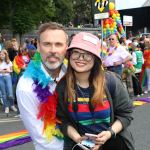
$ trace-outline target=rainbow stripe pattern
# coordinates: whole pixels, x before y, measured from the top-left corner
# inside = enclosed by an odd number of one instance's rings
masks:
[[[0,150],[3,150],[17,145],[21,145],[25,143],[30,142],[32,141],[27,130],[20,130],[20,131],[9,133],[4,135],[0,135]]]
[[[87,132],[87,133],[91,133],[96,134],[100,132],[100,131],[107,130],[107,129],[110,125],[110,113],[111,115],[110,105],[108,100],[104,100],[104,106],[98,105],[97,104],[96,108],[95,108],[93,113],[90,112],[89,107],[89,98],[78,97],[78,111],[75,113],[72,106],[72,103],[69,102],[68,109],[70,117],[76,122],[78,122],[78,126],[80,130],[81,133],[83,134]]]

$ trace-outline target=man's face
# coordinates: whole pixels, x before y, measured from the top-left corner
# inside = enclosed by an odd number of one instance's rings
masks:
[[[111,35],[109,38],[109,42],[110,46],[116,46],[117,42],[118,42],[117,39],[116,35]]]
[[[57,69],[62,63],[64,59],[66,53],[67,47],[67,36],[65,32],[61,30],[47,30],[42,33],[41,32],[40,38],[38,42],[38,48],[41,54],[42,60],[44,64],[45,64],[48,69],[53,70]]]

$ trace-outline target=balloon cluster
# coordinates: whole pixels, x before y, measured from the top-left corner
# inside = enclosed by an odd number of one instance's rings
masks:
[[[119,12],[116,10],[115,11],[115,6],[113,2],[110,2],[109,5],[109,16],[111,16],[107,19],[104,19],[103,24],[103,34],[105,39],[107,37],[111,34],[115,34],[119,37],[125,37],[125,32],[123,28],[122,23],[121,21]]]

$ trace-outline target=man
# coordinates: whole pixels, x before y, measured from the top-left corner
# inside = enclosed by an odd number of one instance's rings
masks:
[[[144,60],[142,51],[140,50],[138,41],[134,41],[131,45],[133,53],[132,51],[132,60],[135,70],[135,75],[132,76],[133,89],[134,93],[135,96],[140,97],[140,94],[142,97],[143,93],[142,95],[142,89],[141,85],[139,81],[140,74],[142,70],[142,65],[144,64]]]
[[[57,81],[59,81],[62,77],[66,71],[66,67],[62,64],[66,53],[68,41],[68,37],[63,27],[56,23],[52,22],[50,23],[46,23],[40,26],[38,34],[38,51],[35,55],[34,60],[30,62],[25,72],[18,82],[16,94],[17,94],[17,99],[21,117],[23,121],[26,128],[29,132],[36,150],[63,150],[63,140],[60,140],[61,134],[58,130],[56,126],[56,119],[55,115],[57,103],[52,95],[55,89]],[[45,114],[45,109],[48,107],[47,114]]]
[[[121,77],[122,74],[122,64],[123,64],[130,60],[131,58],[131,54],[127,51],[126,50],[124,47],[119,44],[117,37],[115,34],[111,34],[113,35],[110,35],[108,40],[109,40],[108,56],[105,57],[103,62],[105,67],[107,67],[108,70],[118,73]]]

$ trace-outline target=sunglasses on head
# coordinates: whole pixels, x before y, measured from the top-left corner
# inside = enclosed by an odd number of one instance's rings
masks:
[[[110,41],[116,40],[113,38],[109,38],[109,42]]]

